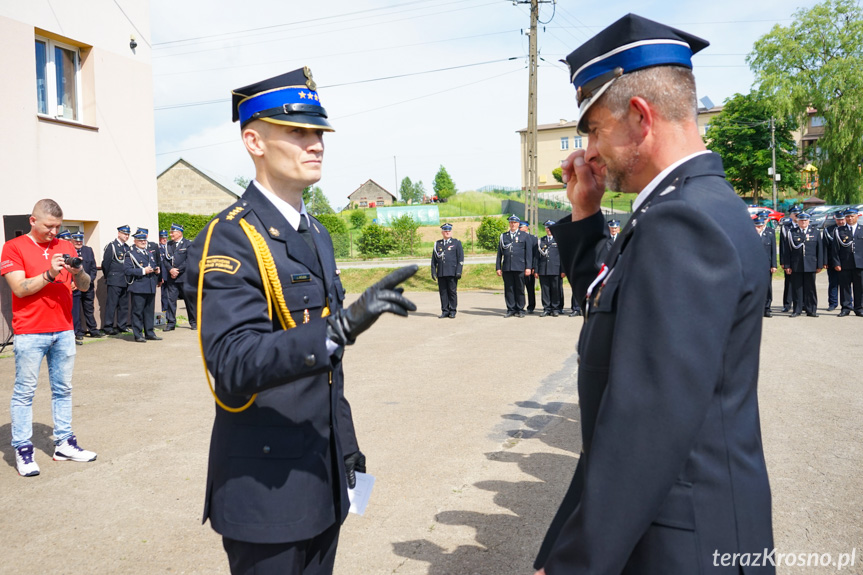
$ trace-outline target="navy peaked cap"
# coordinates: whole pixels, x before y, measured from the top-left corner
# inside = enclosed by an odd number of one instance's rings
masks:
[[[64,230],[58,234],[57,233],[56,238],[66,240],[70,240],[72,236],[70,231],[68,230]]]
[[[555,225],[556,222],[552,220],[546,220],[543,225],[546,227],[551,227],[551,226]]]
[[[802,212],[798,214],[797,219],[800,220],[809,220],[811,216],[807,213],[806,212]]]
[[[519,222],[520,226],[528,227],[530,226],[529,222],[525,220],[522,220]]]
[[[509,223],[510,222],[520,222],[520,218],[514,214],[508,218]]]
[[[321,106],[316,84],[308,67],[304,67],[287,73],[236,89],[232,91],[232,122],[240,121],[241,127],[253,120],[259,119],[270,123],[330,131],[334,131],[327,119],[326,110]]]
[[[447,223],[444,224],[440,226],[441,230],[446,231],[451,231],[453,227],[451,224]]]
[[[790,214],[800,213],[802,211],[799,205],[794,204],[788,211],[789,215]]]
[[[856,208],[850,207],[852,208],[847,208],[844,212],[845,216],[850,215],[854,216],[859,214],[859,212]]]
[[[580,112],[578,129],[583,130],[582,122],[589,108],[615,80],[624,74],[649,67],[673,65],[692,69],[691,56],[709,45],[707,41],[685,32],[633,14],[628,14],[601,31],[567,56],[565,60],[570,70],[570,80],[575,88]]]
[[[159,231],[159,237],[168,237],[169,235],[168,231],[163,229]]]
[[[73,239],[83,241],[84,237],[84,233],[79,231],[80,232],[73,233],[72,236]]]
[[[611,227],[619,227],[620,225],[620,221],[615,219],[608,221],[608,226]]]
[[[122,225],[117,228],[117,231],[120,232],[124,233],[129,234],[131,230],[129,225]]]

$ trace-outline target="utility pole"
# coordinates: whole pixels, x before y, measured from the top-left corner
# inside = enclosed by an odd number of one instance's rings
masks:
[[[398,194],[400,189],[399,182],[397,174],[397,167],[396,156],[393,157],[394,161],[395,185],[395,190],[396,194]]]
[[[771,140],[772,162],[772,172],[771,176],[772,182],[772,187],[773,209],[777,211],[777,186],[776,181],[777,181],[776,158],[775,135],[775,119],[771,117],[770,125],[771,127]]]

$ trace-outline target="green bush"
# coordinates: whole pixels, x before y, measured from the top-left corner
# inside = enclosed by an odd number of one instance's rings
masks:
[[[563,183],[562,171],[562,167],[557,167],[552,170],[552,174],[554,178],[557,182]]]
[[[508,229],[508,223],[504,218],[487,216],[483,218],[476,232],[477,244],[482,248],[488,250],[496,250],[499,242],[500,235]]]
[[[158,212],[159,230],[170,230],[173,222],[184,227],[184,237],[190,239],[194,239],[201,230],[205,228],[207,224],[215,215],[197,215],[181,213]],[[154,237],[158,238],[158,230],[155,234],[151,233],[150,238]]]
[[[365,226],[362,230],[357,242],[357,246],[360,253],[365,257],[373,257],[386,255],[395,249],[395,242],[392,231],[376,223],[372,223]]]
[[[366,216],[364,212],[360,210],[354,210],[349,216],[349,220],[352,226],[356,229],[361,229],[365,225],[367,220]]]
[[[350,253],[350,243],[351,241],[347,225],[341,218],[334,214],[321,214],[316,217],[324,226],[330,234],[332,239],[336,258],[342,258],[349,257]]]
[[[420,223],[409,214],[405,214],[394,219],[391,224],[392,235],[395,245],[395,251],[400,254],[410,254],[412,255],[420,249],[421,237],[418,231]]]

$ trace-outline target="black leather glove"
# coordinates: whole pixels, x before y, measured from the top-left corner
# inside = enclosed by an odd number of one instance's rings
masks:
[[[461,277],[461,274],[456,274],[456,276],[455,276],[457,280],[461,279],[462,275]]]
[[[352,489],[356,487],[356,472],[366,473],[366,457],[359,451],[358,451],[344,457],[346,477],[348,483],[348,487]]]
[[[378,318],[381,314],[387,312],[406,317],[409,311],[416,311],[416,306],[402,295],[404,289],[395,287],[418,272],[418,265],[409,265],[401,268],[391,273],[377,283],[370,287],[352,304],[347,308],[342,309],[327,317],[328,326],[327,334],[330,339],[341,346],[349,345],[354,343],[358,335],[368,329]]]
[[[433,281],[437,281],[437,276],[433,273],[432,272],[431,278]]]

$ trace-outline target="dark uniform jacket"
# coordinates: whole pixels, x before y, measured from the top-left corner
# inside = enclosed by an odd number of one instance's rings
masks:
[[[545,236],[539,239],[537,253],[536,272],[540,275],[555,275],[559,276],[561,269],[559,251],[557,242],[553,236]]]
[[[431,269],[432,277],[440,277],[461,276],[463,268],[464,256],[462,244],[459,240],[451,238],[448,244],[444,245],[445,240],[442,238],[435,242],[431,259]]]
[[[83,271],[89,275],[91,282],[95,281],[97,273],[97,266],[93,249],[83,244],[82,247],[77,251],[78,255],[82,260]]]
[[[104,252],[101,266],[107,285],[124,287],[127,285],[124,264],[125,258],[131,248],[127,245],[120,242],[118,238],[106,245]]]
[[[776,237],[775,231],[767,225],[760,235],[761,244],[765,252],[767,261],[769,265],[768,268],[777,268]]]
[[[346,517],[349,507],[343,457],[358,450],[349,405],[344,397],[342,363],[327,353],[326,321],[321,316],[326,305],[334,313],[341,308],[343,291],[337,275],[332,240],[323,225],[314,218],[310,229],[319,257],[253,183],[237,202],[219,214],[209,243],[198,322],[204,357],[219,398],[229,406],[242,407],[254,393],[258,394],[252,406],[236,414],[216,406],[210,448],[204,519],[209,518],[214,529],[227,538],[256,543],[276,543],[297,541],[312,538]],[[265,241],[280,283],[284,301],[297,327],[283,329],[274,309],[270,320],[262,276],[252,245],[241,227],[242,220],[253,226]],[[192,298],[197,293],[201,261],[208,228],[200,232],[188,253],[188,269],[182,289]]]
[[[788,247],[788,235],[791,230],[799,230],[799,226],[789,221],[780,227],[779,243],[778,247],[779,255],[779,260],[781,267],[786,268],[790,266],[786,265],[789,258]]]
[[[500,235],[496,259],[496,270],[500,270],[510,272],[514,271],[523,273],[527,269],[533,269],[532,255],[533,245],[530,235],[519,230],[513,236],[508,230]]]
[[[178,241],[170,240],[166,245],[166,251],[169,261],[168,269],[172,268],[177,268],[179,272],[178,277],[170,281],[183,282],[183,275],[186,271],[188,249],[193,245],[191,241],[183,237]]]
[[[529,241],[530,245],[528,249],[531,255],[530,264],[529,268],[534,269],[537,264],[538,250],[538,245],[539,241],[537,237],[533,234],[527,233],[528,243]]]
[[[824,266],[825,261],[823,244],[820,230],[810,226],[804,231],[798,227],[789,230],[786,237],[787,244],[786,249],[787,261],[783,262],[783,266],[791,269],[793,273],[809,273],[816,272]]]
[[[852,236],[852,229],[850,225],[841,226],[837,228],[836,243],[836,254],[835,265],[841,265],[843,270],[863,269],[863,225],[858,221],[856,232]]]
[[[692,158],[672,171],[631,218],[606,259],[605,280],[592,289],[579,342],[578,390],[583,448],[572,483],[542,545],[536,566],[544,566],[548,575],[603,574],[680,574],[715,573],[713,553],[758,552],[772,548],[771,498],[761,439],[757,394],[762,314],[769,278],[763,273],[764,255],[744,205],[725,179],[720,157],[713,153]],[[577,293],[583,294],[597,275],[596,249],[608,236],[605,220],[600,212],[577,223],[566,217],[551,229],[560,246],[562,264]],[[739,574],[740,566],[720,571]],[[745,573],[773,571],[747,568]]]
[[[140,251],[137,247],[132,247],[129,252],[124,262],[125,270],[125,274],[128,280],[128,293],[150,294],[154,294],[156,289],[158,274],[154,253],[148,248]],[[145,275],[144,268],[151,266],[155,272]]]
[[[166,281],[170,279],[170,274],[171,262],[167,258],[167,244],[162,245],[161,242],[158,247],[160,258],[160,270],[159,274],[162,281]]]

